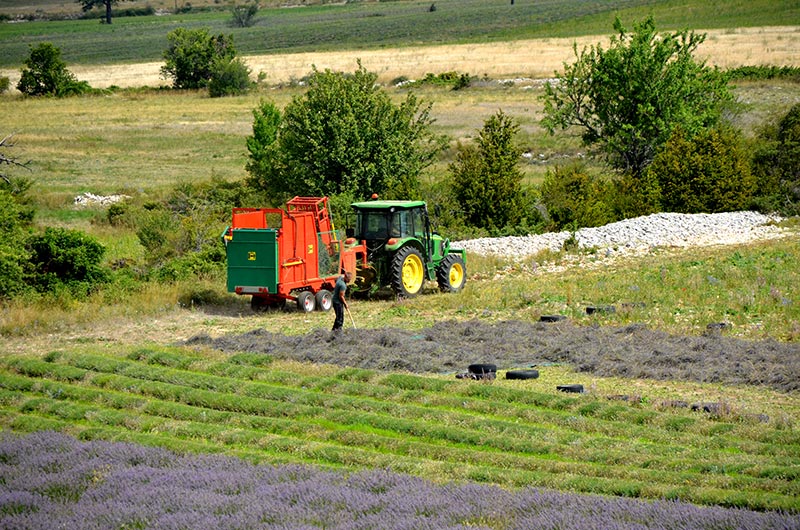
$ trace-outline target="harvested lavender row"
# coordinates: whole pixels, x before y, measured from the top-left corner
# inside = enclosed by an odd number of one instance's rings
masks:
[[[95,441],[82,443],[66,435],[52,432],[38,432],[23,437],[6,432],[0,435],[0,528],[32,529],[80,528],[86,530],[116,528],[165,529],[260,529],[468,529],[690,529],[747,528],[751,530],[800,528],[800,515],[700,506],[673,501],[650,501],[563,493],[531,488],[514,491],[478,484],[437,484],[407,475],[384,471],[368,471],[346,474],[305,466],[254,465],[238,459],[216,455],[177,455],[167,450],[130,444]]]
[[[619,253],[641,252],[656,247],[682,247],[745,243],[753,240],[775,238],[784,234],[785,230],[775,225],[778,218],[754,212],[729,212],[712,214],[694,214],[660,213],[621,221],[598,227],[580,229],[574,235],[579,248],[596,248]],[[484,238],[454,242],[453,246],[478,254],[492,254],[511,257],[524,257],[534,255],[544,250],[559,251],[573,234],[567,231],[537,235]]]

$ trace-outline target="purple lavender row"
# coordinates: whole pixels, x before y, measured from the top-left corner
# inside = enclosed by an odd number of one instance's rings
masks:
[[[566,493],[530,488],[513,491],[483,484],[439,484],[406,475],[379,470],[346,474],[308,466],[288,465],[281,466],[255,465],[236,458],[217,455],[179,455],[164,449],[117,442],[80,442],[68,435],[46,431],[23,436],[0,431],[0,529],[121,529],[323,529],[336,530],[377,529],[598,529],[750,529],[800,529],[800,514],[698,506],[674,501],[651,501]]]

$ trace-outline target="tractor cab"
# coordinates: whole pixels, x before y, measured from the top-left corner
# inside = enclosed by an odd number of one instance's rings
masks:
[[[416,239],[425,252],[429,252],[430,227],[426,205],[423,201],[371,201],[362,203],[354,203],[352,206],[356,213],[356,222],[354,232],[354,238],[367,242],[368,251],[378,251],[391,240]]]
[[[390,286],[398,296],[410,297],[418,294],[426,280],[437,280],[442,290],[457,291],[463,287],[465,270],[463,251],[450,251],[449,242],[431,231],[427,207],[425,201],[374,200],[351,204],[356,216],[352,237],[366,244],[368,266],[362,269],[357,276],[357,285],[360,291],[373,292],[383,286]]]

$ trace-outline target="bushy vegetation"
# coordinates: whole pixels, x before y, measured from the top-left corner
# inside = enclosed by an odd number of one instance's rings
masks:
[[[584,144],[598,146],[613,167],[639,178],[678,126],[690,135],[712,126],[720,119],[725,104],[733,100],[725,76],[720,72],[697,61],[694,54],[706,35],[685,31],[658,35],[652,16],[634,25],[633,32],[628,32],[618,18],[613,26],[618,35],[612,37],[607,50],[598,45],[585,48],[580,52],[575,48],[576,62],[566,66],[564,73],[557,76],[557,83],[546,85],[544,125],[551,131],[576,126],[581,130]]]
[[[25,61],[25,67],[21,71],[21,77],[17,85],[17,89],[24,94],[32,96],[54,96],[61,97],[89,92],[92,88],[84,81],[78,81],[74,75],[67,68],[66,64],[61,57],[61,50],[49,42],[45,42],[35,46],[31,46],[30,55]]]
[[[676,129],[662,151],[657,154],[649,169],[659,186],[661,207],[665,211],[687,213],[709,213],[744,210],[750,206],[756,191],[756,182],[751,172],[749,157],[739,132],[729,127],[717,127],[700,131],[693,136],[681,129]]]
[[[753,157],[753,171],[758,181],[760,206],[766,210],[775,210],[788,215],[800,215],[800,104],[793,106],[785,115],[764,125],[758,136]]]
[[[610,183],[601,176],[591,173],[584,164],[577,163],[569,166],[557,167],[548,172],[541,187],[541,198],[546,210],[547,228],[553,230],[572,228],[600,226],[617,220],[614,214],[612,206],[609,202],[612,196]]]
[[[207,87],[214,73],[214,69],[225,65],[221,61],[232,62],[236,56],[232,35],[211,35],[207,29],[195,29],[177,28],[167,35],[169,46],[163,53],[165,65],[160,68],[163,77],[172,79],[172,87],[178,89],[195,89]]]
[[[518,166],[520,153],[514,142],[520,126],[510,117],[501,111],[488,118],[479,134],[475,145],[460,145],[455,162],[450,166],[453,182],[453,192],[456,200],[463,210],[467,222],[473,226],[493,230],[515,225],[523,217],[521,196],[522,192],[521,184],[522,176]]]
[[[256,16],[259,10],[258,0],[252,0],[243,4],[234,4],[231,8],[231,24],[235,27],[245,28],[254,25],[256,21]]]
[[[71,294],[79,298],[84,297],[109,280],[109,271],[100,264],[106,249],[91,236],[76,230],[48,227],[42,234],[34,235],[27,239],[26,244],[30,258],[30,284],[40,293],[58,293],[65,289]]]

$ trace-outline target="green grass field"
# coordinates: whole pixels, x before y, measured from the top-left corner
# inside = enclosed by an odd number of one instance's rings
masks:
[[[212,33],[232,34],[239,53],[244,55],[312,51],[361,49],[434,44],[497,41],[530,38],[567,37],[610,33],[614,17],[618,15],[629,24],[652,13],[661,29],[702,29],[800,24],[800,7],[792,0],[726,1],[722,10],[716,2],[629,0],[606,0],[591,2],[518,0],[513,4],[498,0],[438,0],[436,12],[430,12],[430,1],[370,2],[286,9],[276,8],[262,10],[257,24],[249,28],[233,28],[228,25],[230,14],[226,11],[205,12],[179,15],[116,18],[111,26],[98,24],[97,20],[78,20],[0,24],[0,67],[20,67],[29,52],[29,46],[46,40],[61,48],[65,60],[72,64],[110,64],[161,60],[167,33],[178,27],[209,28]]]

